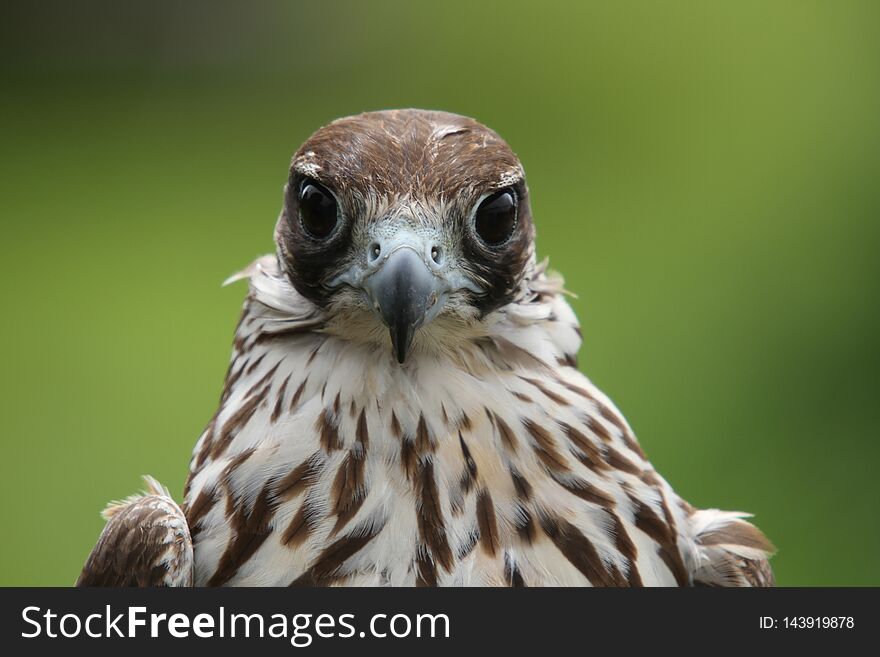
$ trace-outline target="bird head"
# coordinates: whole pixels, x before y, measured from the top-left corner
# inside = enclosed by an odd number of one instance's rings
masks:
[[[469,332],[479,332],[480,323],[493,311],[514,300],[534,260],[534,231],[522,166],[510,147],[493,131],[472,119],[449,113],[412,110],[369,112],[340,119],[316,131],[293,156],[275,236],[282,269],[298,292],[326,312],[329,330],[353,339],[379,339],[390,344],[399,363],[404,363],[416,342],[439,344]]]

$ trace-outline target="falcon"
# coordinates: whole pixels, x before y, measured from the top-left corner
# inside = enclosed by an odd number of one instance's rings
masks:
[[[181,507],[152,479],[145,494],[109,506],[107,523],[79,578],[78,585],[264,586],[771,586],[771,544],[743,513],[693,508],[654,470],[618,408],[576,368],[582,335],[559,278],[535,257],[535,232],[523,169],[516,155],[496,133],[471,118],[442,112],[399,110],[366,113],[338,120],[316,131],[293,156],[275,231],[276,255],[261,257],[232,279],[250,282],[218,408],[194,448]]]

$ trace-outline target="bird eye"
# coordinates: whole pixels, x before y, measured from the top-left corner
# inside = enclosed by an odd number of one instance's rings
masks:
[[[506,189],[494,193],[484,199],[477,209],[474,222],[475,232],[484,243],[490,246],[497,246],[506,241],[512,234],[516,224],[517,214],[517,204],[515,195],[512,190]]]
[[[338,221],[337,203],[333,195],[322,185],[311,179],[306,179],[301,184],[299,194],[299,208],[300,220],[305,230],[313,237],[320,239],[327,238],[333,231]]]

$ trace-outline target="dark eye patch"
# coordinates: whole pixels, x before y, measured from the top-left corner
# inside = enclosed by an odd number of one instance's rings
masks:
[[[292,283],[300,293],[321,307],[329,300],[330,292],[325,285],[327,281],[333,278],[344,265],[350,246],[350,224],[346,219],[348,213],[356,210],[345,206],[344,197],[335,195],[327,184],[294,172],[286,185],[282,220],[279,225],[278,241],[285,270]]]

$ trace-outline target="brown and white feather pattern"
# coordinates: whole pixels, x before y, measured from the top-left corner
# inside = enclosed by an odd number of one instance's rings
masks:
[[[452,351],[414,347],[412,359],[400,367],[387,348],[343,338],[326,327],[322,312],[296,292],[270,255],[243,272],[250,284],[219,409],[195,447],[184,505],[194,546],[195,585],[396,585],[507,586],[768,585],[772,580],[766,560],[772,546],[741,514],[695,509],[679,498],[646,460],[629,426],[609,399],[574,367],[581,336],[573,313],[561,294],[561,283],[534,266],[518,299],[485,317],[482,333]]]
[[[193,586],[193,549],[186,518],[167,490],[151,477],[144,477],[147,489],[142,495],[137,495],[122,501],[110,503],[102,514],[107,522],[77,581],[76,586],[154,587],[161,586]]]

